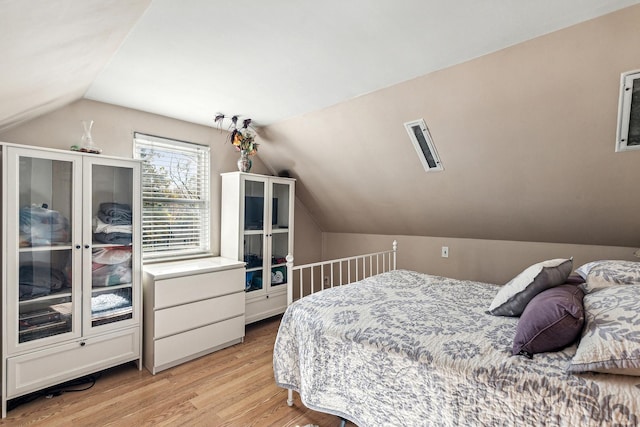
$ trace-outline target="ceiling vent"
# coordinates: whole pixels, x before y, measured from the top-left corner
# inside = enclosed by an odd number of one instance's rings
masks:
[[[443,167],[436,150],[430,134],[425,122],[423,119],[417,120],[405,123],[404,125],[408,133],[423,166],[427,172],[434,171],[442,171]]]

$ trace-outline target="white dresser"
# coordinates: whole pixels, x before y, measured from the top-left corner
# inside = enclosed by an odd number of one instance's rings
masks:
[[[152,374],[242,341],[244,336],[245,316],[245,304],[244,283],[245,273],[244,262],[218,257],[145,265],[143,281],[144,289],[144,348],[143,355],[144,365]]]

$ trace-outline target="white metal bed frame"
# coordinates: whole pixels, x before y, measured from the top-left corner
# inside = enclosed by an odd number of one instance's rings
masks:
[[[291,254],[287,255],[287,278],[291,283],[287,290],[287,306],[292,304],[294,299],[294,282],[297,274],[298,280],[299,298],[325,289],[348,284],[379,274],[397,269],[397,241],[393,240],[392,249],[373,253],[294,266],[294,259]],[[293,406],[293,390],[289,389],[287,401],[288,406]],[[308,272],[310,281],[309,292],[305,290],[305,272]],[[319,272],[320,285],[316,291],[316,277]]]

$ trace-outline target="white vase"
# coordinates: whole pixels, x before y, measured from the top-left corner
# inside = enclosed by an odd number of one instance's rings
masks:
[[[241,156],[237,163],[239,171],[244,172],[249,172],[252,166],[252,162],[247,151],[245,150],[241,150]]]

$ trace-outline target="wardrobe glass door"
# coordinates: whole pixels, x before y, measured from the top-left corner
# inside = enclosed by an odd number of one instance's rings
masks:
[[[264,279],[264,264],[265,242],[264,238],[265,200],[266,186],[264,181],[244,179],[244,203],[243,234],[244,238],[243,247],[243,258],[246,264],[246,273],[245,288],[246,292],[251,292],[255,295],[260,291],[264,292],[265,288]]]
[[[271,203],[270,207],[271,227],[271,277],[270,283],[271,287],[281,287],[287,284],[287,279],[286,256],[291,252],[290,243],[289,221],[290,209],[289,210],[291,186],[291,183],[280,183],[276,182],[272,184],[271,193]]]
[[[80,249],[73,242],[79,234],[77,211],[74,204],[75,185],[74,178],[75,171],[79,171],[76,159],[58,155],[47,158],[47,154],[20,149],[8,149],[9,172],[8,179],[16,182],[7,186],[9,203],[7,236],[9,249],[15,244],[15,251],[8,251],[7,292],[10,321],[15,320],[15,327],[9,327],[9,335],[17,334],[10,340],[9,351],[41,345],[46,342],[58,341],[80,333],[78,294],[74,290],[75,271],[79,266]]]
[[[132,259],[133,251],[139,249],[133,247],[133,232],[134,220],[132,208],[133,172],[132,167],[122,167],[109,164],[102,164],[92,161],[90,166],[91,184],[89,194],[85,194],[85,200],[91,200],[90,206],[84,207],[92,209],[88,215],[90,223],[90,238],[84,239],[92,242],[85,256],[90,256],[90,267],[85,274],[85,282],[91,285],[90,291],[85,294],[91,299],[86,302],[85,313],[90,313],[86,320],[88,328],[115,328],[133,319],[136,294],[134,290],[134,279]]]

